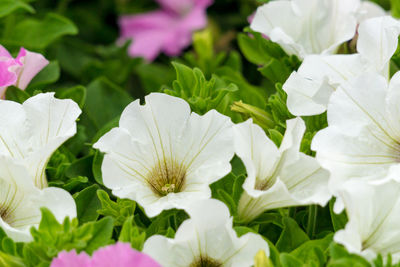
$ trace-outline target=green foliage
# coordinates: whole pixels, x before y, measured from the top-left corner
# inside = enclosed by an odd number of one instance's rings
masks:
[[[228,107],[227,103],[223,101],[227,95],[238,90],[237,86],[233,84],[227,84],[217,76],[214,75],[208,82],[201,70],[197,68],[192,69],[184,65],[174,62],[173,65],[176,71],[177,78],[172,85],[172,89],[165,88],[164,92],[171,95],[179,97],[186,100],[190,104],[192,111],[201,114],[203,114],[212,109],[217,109],[225,112]]]
[[[2,0],[0,3],[0,18],[10,14],[18,10],[23,10],[32,13],[34,12],[34,9],[30,5],[25,2],[21,0]]]
[[[103,190],[98,190],[97,193],[98,198],[101,204],[101,208],[96,211],[101,215],[108,216],[114,218],[114,223],[117,227],[123,225],[127,218],[131,216],[134,212],[136,208],[136,203],[130,200],[126,199],[119,199],[115,202],[111,200],[108,194]]]
[[[64,17],[53,13],[48,13],[42,20],[34,19],[28,19],[21,21],[14,26],[12,30],[8,32],[1,40],[2,44],[17,46],[22,46],[28,49],[45,49],[48,45],[64,35],[73,35],[78,33],[78,30],[72,22]]]
[[[101,247],[113,242],[111,238],[113,230],[113,219],[108,216],[97,221],[88,222],[81,226],[78,225],[77,219],[72,219],[66,218],[61,225],[49,210],[42,208],[42,218],[40,223],[38,229],[32,228],[31,231],[33,241],[25,243],[15,243],[5,235],[3,231],[0,232],[0,264],[5,264],[0,266],[8,266],[12,267],[23,266],[29,267],[40,266],[49,266],[52,259],[60,252],[64,250],[68,251],[74,249],[78,251],[84,251],[91,253]]]

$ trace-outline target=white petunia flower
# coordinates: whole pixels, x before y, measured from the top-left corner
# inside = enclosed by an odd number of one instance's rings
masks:
[[[341,86],[332,94],[328,108],[328,127],[318,132],[312,141],[312,149],[317,152],[316,157],[323,167],[331,171],[330,188],[334,192],[340,189],[345,181],[351,179],[360,179],[379,183],[389,179],[394,176],[388,176],[392,168],[399,166],[400,162],[400,85],[400,71],[392,77],[389,85],[385,77],[372,73],[367,73]]]
[[[319,204],[324,206],[331,197],[327,187],[329,174],[317,163],[316,159],[303,153],[299,152],[301,140],[305,130],[305,125],[301,118],[297,118],[287,121],[287,128],[279,150],[276,146],[266,135],[264,131],[257,125],[253,124],[250,120],[234,126],[235,152],[242,160],[246,168],[248,176],[243,185],[244,191],[239,202],[238,213],[238,217],[241,221],[248,222],[255,218],[265,211],[271,209],[283,207],[313,204]]]
[[[182,223],[178,229],[173,239],[158,235],[150,237],[144,244],[143,252],[149,255],[165,267],[215,266],[238,267],[252,266],[254,262],[254,257],[259,250],[264,250],[269,256],[269,248],[267,242],[259,235],[252,233],[248,233],[238,238],[236,233],[232,227],[232,218],[227,207],[220,201],[213,199],[203,200],[193,203],[185,209],[191,218]]]
[[[311,55],[306,57],[297,72],[293,72],[283,86],[288,95],[287,104],[289,111],[296,116],[310,115],[314,115],[322,113],[326,110],[330,96],[336,89],[341,84],[366,72],[377,72],[389,78],[389,64],[390,60],[397,48],[400,31],[400,22],[388,16],[369,19],[361,23],[358,29],[357,53],[349,55]]]
[[[102,137],[94,146],[106,153],[102,166],[103,179],[104,185],[111,189],[114,195],[123,198],[128,198],[136,201],[144,208],[147,215],[151,217],[158,215],[162,210],[174,208],[182,208],[191,201],[212,197],[209,185],[228,174],[231,169],[230,161],[233,156],[232,123],[229,118],[213,110],[202,116],[191,112],[188,104],[182,99],[159,93],[153,93],[145,97],[146,105],[140,106],[139,99],[128,105],[121,115],[119,127],[113,129]]]
[[[377,254],[381,254],[386,261],[387,254],[391,253],[394,264],[400,260],[400,230],[399,226],[400,216],[400,183],[393,181],[378,185],[373,185],[360,181],[351,180],[347,182],[344,190],[340,192],[341,199],[343,200],[349,220],[344,229],[335,233],[334,240],[338,243],[343,244],[349,252],[359,254],[371,261],[376,258]]]
[[[296,55],[302,59],[307,55],[314,54],[328,54],[335,53],[340,44],[353,38],[356,32],[357,20],[356,16],[357,11],[360,7],[360,0],[290,0],[286,1],[272,1],[258,8],[250,27],[255,31],[262,33],[269,37],[272,41],[277,43],[290,55]]]
[[[49,209],[60,223],[68,216],[71,218],[76,217],[76,208],[75,203],[71,195],[63,189],[50,187],[49,188],[39,189],[35,186],[27,169],[24,165],[18,164],[13,160],[5,156],[0,156],[0,226],[10,238],[18,242],[26,242],[32,240],[30,233],[30,227],[39,225],[41,218],[41,213],[40,208],[45,207]]]
[[[14,158],[24,164],[27,168],[37,187],[42,188],[47,187],[47,181],[45,175],[45,168],[52,154],[59,146],[76,133],[76,120],[82,111],[75,102],[68,99],[64,100],[56,99],[53,93],[45,93],[31,97],[22,104],[11,101],[3,100],[0,101],[0,154]]]

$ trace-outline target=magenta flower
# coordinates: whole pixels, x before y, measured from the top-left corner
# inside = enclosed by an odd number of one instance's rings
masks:
[[[174,56],[179,55],[181,51],[191,43],[192,39],[192,32],[199,29],[204,28],[207,22],[206,10],[208,6],[212,4],[213,0],[156,0],[162,8],[159,10],[143,14],[135,15],[122,16],[119,21],[121,32],[121,40],[133,39],[133,42],[129,49],[129,54],[133,57],[140,56],[150,61],[154,60],[159,53],[163,52],[170,56]]]
[[[33,78],[38,73],[49,63],[41,54],[37,53],[31,52],[23,48],[20,49],[18,56],[14,59],[8,51],[4,47],[0,45],[0,97],[3,98],[7,87],[13,85],[23,90],[26,88],[29,83]]]
[[[117,243],[100,249],[95,252],[91,259],[85,252],[78,254],[74,251],[66,252],[64,251],[59,253],[58,257],[53,260],[50,267],[123,267],[127,266],[144,267],[162,267],[158,263],[149,256],[143,253],[137,251],[131,248],[130,244],[117,242]]]

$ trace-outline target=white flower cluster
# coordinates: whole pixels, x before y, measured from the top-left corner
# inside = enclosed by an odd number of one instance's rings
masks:
[[[345,228],[335,233],[335,241],[341,243],[350,251],[372,259],[380,252],[385,256],[390,253],[397,262],[400,258],[400,226],[397,221],[400,217],[400,73],[395,74],[390,81],[389,68],[390,59],[397,49],[400,22],[388,16],[374,4],[357,0],[281,0],[262,5],[256,12],[251,28],[262,33],[278,44],[289,54],[297,55],[303,62],[299,69],[290,76],[282,88],[288,93],[288,108],[296,116],[321,114],[327,110],[329,126],[317,133],[312,142],[312,149],[318,152],[314,158],[299,151],[306,125],[300,117],[286,121],[286,132],[279,148],[267,136],[264,131],[250,120],[236,125],[227,117],[213,110],[201,116],[191,112],[189,105],[182,99],[159,93],[147,95],[143,106],[138,99],[126,107],[120,118],[119,125],[100,138],[93,146],[105,154],[102,166],[103,183],[117,197],[132,199],[142,206],[148,216],[153,217],[168,209],[183,209],[191,216],[178,229],[174,239],[156,235],[149,238],[144,245],[144,251],[165,266],[252,266],[255,253],[263,249],[269,255],[268,244],[261,236],[251,233],[238,237],[232,227],[232,218],[227,207],[220,201],[211,199],[210,185],[231,172],[230,162],[235,153],[246,166],[247,175],[238,207],[238,219],[243,222],[250,222],[267,210],[285,207],[315,204],[325,206],[332,196],[336,196],[335,212],[346,210],[349,220]],[[6,100],[0,101],[0,226],[16,241],[30,240],[29,229],[40,221],[40,206],[48,207],[60,221],[66,216],[76,217],[76,208],[72,196],[60,189],[47,187],[45,167],[51,155],[63,142],[76,133],[76,121],[81,111],[74,101],[55,99],[53,94],[40,94],[29,99],[22,105]],[[357,39],[357,53],[345,55],[335,54],[342,42]]]
[[[30,228],[39,224],[41,217],[40,207],[47,207],[61,223],[65,217],[76,217],[76,207],[72,196],[65,190],[58,188],[48,187],[45,172],[45,168],[52,154],[59,146],[76,133],[76,120],[82,111],[73,100],[62,100],[54,98],[54,93],[37,94],[21,104],[12,101],[0,100],[0,227],[12,238],[16,241],[30,241],[32,238],[30,234]]]
[[[288,54],[294,54],[303,60],[298,71],[293,72],[283,86],[288,95],[287,105],[292,114],[299,116],[320,114],[327,111],[328,127],[318,132],[312,141],[312,148],[316,153],[316,160],[330,173],[328,189],[337,199],[335,206],[335,212],[346,211],[349,220],[345,228],[335,234],[334,240],[344,245],[350,252],[362,255],[371,261],[380,253],[385,259],[390,252],[395,263],[400,260],[400,190],[400,72],[396,73],[391,77],[389,69],[390,61],[398,46],[398,39],[400,32],[400,22],[389,16],[372,3],[355,0],[293,0],[291,1],[274,1],[259,8],[251,27],[255,30],[267,35],[272,41],[279,43]],[[341,42],[351,40],[356,44],[356,54],[333,54]]]

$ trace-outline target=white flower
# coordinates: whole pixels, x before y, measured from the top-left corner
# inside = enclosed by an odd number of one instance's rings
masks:
[[[45,168],[52,154],[59,146],[76,133],[76,120],[81,112],[77,104],[71,100],[60,100],[55,98],[53,93],[48,93],[44,94],[39,94],[30,98],[21,104],[12,101],[0,100],[0,154],[11,157],[21,162],[27,167],[36,187],[43,188],[47,186],[47,181],[45,175]]]
[[[312,141],[312,149],[317,152],[316,157],[323,167],[331,171],[330,189],[334,192],[340,189],[345,181],[351,179],[360,179],[377,183],[392,179],[388,175],[390,169],[400,165],[400,81],[400,71],[392,77],[389,85],[385,77],[372,73],[367,73],[341,86],[332,94],[328,108],[328,127],[318,132]]]
[[[296,55],[301,59],[310,54],[329,54],[334,53],[340,44],[348,40],[352,39],[355,34],[357,24],[356,13],[360,6],[360,0],[292,0],[290,1],[272,1],[258,8],[250,27],[255,31],[260,32],[266,35],[273,41],[277,43],[290,55]]]
[[[387,254],[391,253],[394,264],[400,260],[400,230],[399,226],[400,216],[400,183],[393,181],[379,185],[373,185],[360,181],[348,181],[344,189],[340,194],[345,206],[349,221],[343,230],[337,231],[333,239],[337,242],[344,245],[348,251],[362,255],[371,261],[376,258],[377,254],[381,253],[386,262]]]
[[[49,187],[41,190],[36,187],[25,166],[15,163],[15,160],[5,156],[0,156],[0,226],[10,238],[18,242],[24,242],[32,240],[29,229],[33,226],[38,226],[41,219],[41,213],[40,208],[45,207],[49,209],[60,223],[63,221],[66,216],[72,217],[76,217],[76,208],[75,203],[71,195],[66,191],[62,189]]]
[[[326,110],[329,99],[338,86],[359,75],[366,72],[374,72],[379,73],[387,77],[389,76],[389,63],[392,56],[397,48],[400,31],[400,22],[388,16],[384,16],[366,20],[360,24],[358,31],[357,49],[358,53],[349,55],[311,55],[306,57],[297,72],[293,72],[283,86],[288,95],[287,104],[289,111],[296,116],[313,115],[322,113]]]
[[[243,185],[244,191],[239,202],[238,214],[239,220],[247,222],[255,218],[266,210],[284,207],[301,205],[316,204],[325,205],[331,197],[327,189],[328,179],[329,175],[327,171],[321,168],[316,159],[299,152],[301,140],[305,130],[305,125],[301,118],[288,120],[286,132],[279,149],[275,145],[258,125],[252,124],[251,119],[245,122],[234,126],[235,152],[242,160],[246,168],[248,176]]]
[[[102,166],[103,179],[104,185],[111,189],[114,195],[123,198],[128,198],[136,201],[144,208],[147,215],[151,217],[158,215],[162,210],[174,208],[182,208],[191,201],[212,197],[209,185],[228,174],[231,169],[230,161],[233,156],[232,123],[230,119],[213,110],[202,116],[191,112],[188,104],[182,99],[158,93],[153,93],[145,97],[146,105],[140,106],[139,99],[128,105],[122,114],[120,120],[119,127],[113,129],[102,137],[94,146],[106,153]]]
[[[211,266],[241,267],[252,266],[254,262],[254,257],[259,250],[264,250],[269,256],[269,248],[267,242],[259,235],[252,233],[248,233],[238,238],[232,227],[232,218],[227,207],[220,201],[213,199],[199,201],[191,204],[186,210],[190,218],[181,224],[176,233],[174,239],[167,238],[163,236],[157,235],[150,237],[144,244],[143,252],[149,255],[165,267]]]

